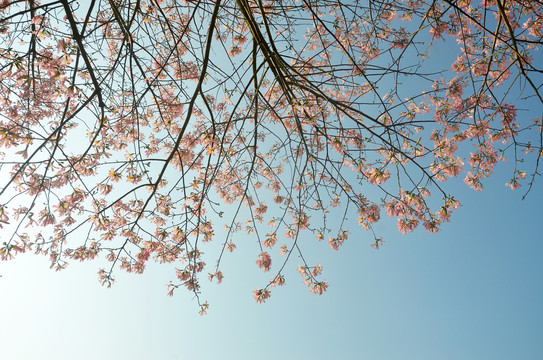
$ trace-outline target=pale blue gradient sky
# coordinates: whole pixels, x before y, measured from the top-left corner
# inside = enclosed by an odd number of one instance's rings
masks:
[[[0,358],[10,360],[56,359],[63,360],[129,359],[134,360],[280,359],[463,360],[543,360],[543,230],[542,226],[543,181],[540,177],[526,200],[520,201],[526,187],[513,192],[504,186],[511,176],[511,162],[499,164],[497,173],[485,183],[485,192],[473,192],[458,179],[444,185],[447,192],[453,194],[463,205],[437,235],[427,234],[423,228],[409,235],[400,235],[394,220],[386,217],[374,228],[386,241],[379,251],[370,248],[371,235],[355,225],[349,226],[351,236],[336,253],[307,233],[299,244],[309,264],[321,263],[324,268],[322,277],[331,285],[323,297],[311,294],[295,269],[299,262],[295,257],[287,267],[285,288],[272,289],[272,297],[264,304],[256,304],[251,292],[267,283],[272,275],[262,273],[254,263],[259,252],[254,238],[243,236],[236,240],[237,250],[223,259],[224,282],[220,286],[203,281],[203,298],[211,305],[208,316],[199,317],[197,304],[190,293],[182,289],[172,298],[166,296],[166,284],[175,277],[172,265],[151,265],[142,276],[116,272],[117,283],[110,289],[100,286],[96,274],[100,266],[96,263],[72,263],[67,270],[60,272],[49,271],[47,258],[25,254],[12,261],[0,263]],[[216,228],[218,245],[223,234]],[[274,262],[273,275],[279,264]]]
[[[196,303],[186,291],[180,291],[172,298],[167,297],[165,285],[173,275],[169,266],[152,266],[142,275],[118,275],[116,284],[110,290],[97,284],[97,264],[73,264],[68,270],[58,273],[49,270],[45,259],[25,255],[13,261],[0,263],[0,343],[3,359],[281,359],[463,359],[513,359],[534,360],[543,358],[543,280],[543,239],[541,227],[541,184],[522,202],[520,193],[505,189],[506,173],[500,170],[479,194],[458,183],[457,193],[463,205],[439,234],[430,235],[421,230],[406,236],[399,235],[393,220],[387,220],[377,225],[387,242],[378,252],[369,247],[369,234],[354,228],[350,239],[336,253],[312,239],[301,242],[302,250],[313,260],[324,264],[324,277],[331,285],[324,296],[311,295],[296,272],[296,258],[287,272],[287,287],[274,290],[268,303],[256,305],[250,293],[270,276],[260,274],[254,263],[254,242],[248,238],[225,261],[225,279],[222,285],[205,285],[204,296],[211,304],[209,315],[200,318]]]

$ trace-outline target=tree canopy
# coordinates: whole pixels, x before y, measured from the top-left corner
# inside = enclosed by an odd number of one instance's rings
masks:
[[[321,278],[322,266],[306,262],[297,244],[300,238],[324,239],[336,251],[355,229],[348,229],[344,221],[353,216],[367,233],[368,243],[378,249],[383,239],[372,229],[384,214],[397,218],[398,230],[405,234],[420,226],[435,233],[460,204],[447,190],[445,180],[461,176],[467,185],[479,191],[499,161],[509,158],[513,169],[508,186],[529,191],[536,179],[542,150],[542,62],[537,61],[543,30],[542,3],[529,0],[421,0],[361,1],[299,0],[276,1],[252,0],[115,0],[67,1],[1,0],[0,5],[0,194],[1,259],[6,260],[28,250],[49,256],[53,269],[64,269],[70,260],[106,259],[111,263],[99,271],[100,282],[111,286],[115,270],[142,273],[148,261],[177,264],[177,279],[169,284],[169,293],[182,286],[195,294],[204,313],[208,304],[199,298],[201,277],[222,282],[221,260],[236,248],[237,236],[246,231],[255,241],[256,266],[271,273],[269,282],[253,293],[257,302],[266,301],[272,287],[285,285],[284,267],[297,256],[301,261],[297,268],[311,292],[322,294],[329,284]],[[218,259],[205,257],[205,248],[220,248]],[[213,236],[218,225],[227,228],[226,238]]]

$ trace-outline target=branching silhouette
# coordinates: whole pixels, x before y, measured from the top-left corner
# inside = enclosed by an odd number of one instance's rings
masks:
[[[371,245],[378,248],[383,241],[372,229],[383,211],[397,219],[400,232],[407,233],[421,225],[434,233],[460,204],[447,192],[444,180],[461,175],[468,185],[479,191],[499,160],[510,155],[515,168],[508,186],[514,189],[524,183],[528,193],[537,178],[542,150],[542,69],[536,52],[541,46],[543,28],[542,3],[528,0],[439,1],[223,0],[94,0],[87,2],[67,1],[1,0],[0,9],[0,221],[3,243],[0,254],[4,260],[29,250],[50,256],[53,269],[64,269],[69,260],[91,260],[101,255],[111,263],[99,272],[101,283],[111,285],[115,269],[141,273],[149,260],[178,264],[177,281],[169,284],[169,295],[180,286],[194,292],[203,313],[208,305],[200,299],[200,278],[205,269],[211,279],[222,281],[221,262],[226,251],[234,251],[236,232],[247,232],[258,241],[257,265],[265,271],[276,271],[269,283],[253,295],[259,303],[269,298],[271,287],[285,284],[284,268],[294,254],[302,260],[298,269],[312,293],[323,294],[328,284],[319,278],[323,267],[307,263],[297,244],[300,237],[326,238],[335,251],[349,236],[345,221],[354,215],[371,236]],[[218,259],[203,258],[203,247],[221,247]],[[224,220],[227,238],[215,239],[214,230]],[[267,253],[279,240],[281,257]],[[528,118],[516,113],[531,108]],[[211,267],[203,261],[218,261]]]

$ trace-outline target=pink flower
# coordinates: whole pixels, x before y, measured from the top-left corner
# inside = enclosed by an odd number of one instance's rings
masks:
[[[217,284],[221,284],[224,277],[224,276],[221,271],[218,271],[213,274],[210,273],[208,276],[209,280],[212,281],[214,277],[215,278],[217,279]]]
[[[315,266],[311,273],[312,276],[315,277],[321,274],[322,273],[322,269],[323,269],[321,264],[317,264],[319,265]]]
[[[256,262],[259,268],[263,269],[264,272],[269,271],[271,267],[271,263],[272,263],[270,255],[266,252],[262,252],[261,254],[260,252],[259,258]]]
[[[511,181],[505,184],[505,185],[509,187],[513,190],[515,190],[521,186],[521,184],[515,179],[511,179]]]
[[[371,247],[375,249],[379,249],[383,242],[382,237],[378,238],[376,238],[374,243],[370,245],[372,246]]]
[[[326,281],[321,281],[323,282],[317,282],[313,284],[310,288],[310,291],[315,294],[322,295],[327,289],[328,285]]]
[[[268,207],[263,203],[259,203],[261,204],[257,207],[255,209],[256,214],[262,215],[262,214],[266,213]]]
[[[233,252],[236,247],[236,246],[231,240],[226,247],[226,250],[230,252]]]
[[[379,185],[379,184],[383,183],[390,178],[390,173],[388,169],[383,170],[372,167],[371,169],[366,169],[368,170],[364,171],[364,175],[366,176],[368,181],[373,184]]]
[[[397,219],[398,227],[399,231],[403,234],[407,234],[408,232],[412,232],[418,225],[419,222],[418,219],[409,219],[403,218],[405,219]]]
[[[277,275],[273,280],[271,283],[272,286],[283,286],[285,283],[285,277],[282,275]]]
[[[209,305],[207,301],[205,303],[200,306],[199,314],[202,316],[207,314],[207,310],[209,309]]]
[[[277,238],[275,234],[271,232],[269,233],[268,233],[266,238],[263,242],[263,245],[268,248],[272,248],[275,244],[277,240]]]
[[[271,293],[268,289],[258,289],[260,290],[255,290],[253,291],[254,295],[254,299],[259,303],[263,303],[264,302],[270,297]]]
[[[328,243],[330,247],[332,249],[337,251],[339,248],[343,243],[348,237],[348,231],[346,230],[345,229],[342,233],[338,234],[339,235],[335,238],[329,237],[329,239]]]

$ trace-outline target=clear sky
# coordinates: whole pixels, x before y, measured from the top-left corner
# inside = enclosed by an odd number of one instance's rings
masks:
[[[296,258],[287,274],[287,286],[275,290],[266,304],[255,304],[251,293],[268,278],[256,269],[252,240],[250,246],[238,245],[238,249],[226,259],[224,284],[204,286],[204,297],[211,305],[208,316],[199,317],[197,304],[186,291],[180,291],[172,298],[166,296],[166,284],[173,274],[168,266],[152,266],[142,275],[117,274],[117,282],[110,290],[97,283],[97,265],[75,263],[64,272],[49,271],[46,259],[30,255],[0,264],[0,346],[3,359],[294,359],[494,359],[543,359],[543,309],[543,239],[541,227],[541,203],[543,192],[541,181],[523,202],[521,192],[505,188],[507,164],[502,164],[500,172],[487,183],[485,191],[477,193],[460,184],[456,192],[463,205],[440,233],[432,236],[420,230],[407,236],[398,234],[393,220],[381,222],[378,227],[387,242],[381,250],[373,250],[369,245],[369,234],[354,227],[348,241],[336,253],[312,239],[301,243],[304,251],[324,266],[324,278],[331,284],[324,296],[311,295],[295,270]]]
[[[438,234],[427,234],[423,228],[405,236],[398,232],[395,220],[385,217],[375,227],[376,233],[386,241],[379,251],[369,247],[373,237],[356,225],[348,226],[351,236],[337,252],[307,233],[299,244],[309,264],[323,264],[323,278],[329,282],[328,292],[321,296],[311,294],[296,271],[299,261],[295,257],[287,266],[285,287],[272,289],[272,297],[264,304],[255,304],[252,291],[265,285],[279,265],[277,260],[270,272],[263,274],[254,263],[259,252],[254,237],[239,235],[236,250],[224,258],[222,268],[225,278],[221,285],[211,284],[202,278],[202,299],[210,304],[208,315],[201,317],[198,313],[199,307],[192,295],[183,289],[168,298],[166,284],[175,278],[173,266],[150,264],[143,275],[116,273],[116,284],[110,289],[99,286],[97,272],[100,266],[97,262],[73,263],[61,273],[50,270],[47,258],[24,254],[0,265],[0,359],[13,360],[79,360],[114,359],[147,360],[279,359],[464,360],[542,360],[543,356],[543,181],[540,176],[530,194],[521,201],[527,185],[514,192],[504,186],[511,176],[511,162],[498,163],[496,174],[485,181],[485,191],[475,192],[463,184],[460,178],[446,183],[445,189],[461,201],[462,206]],[[216,229],[216,245],[222,242],[220,230]]]

